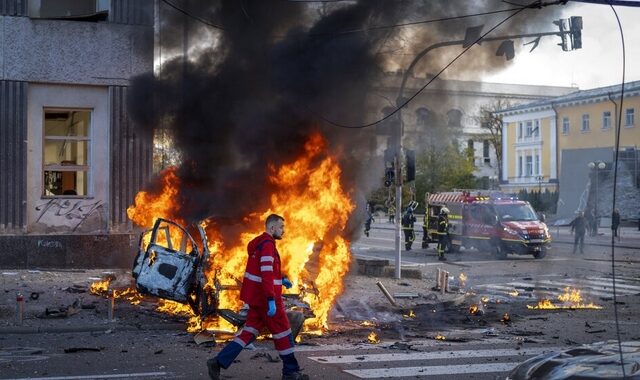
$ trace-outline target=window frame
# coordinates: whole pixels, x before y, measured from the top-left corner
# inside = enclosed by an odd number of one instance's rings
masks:
[[[564,135],[568,135],[570,131],[570,122],[569,117],[563,117],[562,122],[562,134]]]
[[[603,111],[602,118],[602,128],[603,130],[607,130],[611,128],[611,111]]]
[[[40,174],[43,179],[40,195],[42,199],[61,198],[88,198],[92,197],[92,185],[91,187],[92,175],[91,171],[92,165],[92,158],[93,125],[94,115],[93,109],[78,107],[43,107],[42,112],[42,142],[41,153],[41,172]],[[86,136],[66,136],[46,135],[46,114],[51,112],[88,112],[89,116],[89,124]],[[85,164],[79,165],[65,165],[61,163],[53,165],[45,163],[45,150],[47,145],[47,141],[62,141],[85,142],[87,146]],[[47,172],[71,172],[76,173],[81,172],[85,172],[86,194],[78,194],[74,195],[68,194],[47,194],[46,181],[44,181]]]
[[[581,119],[581,132],[585,133],[590,131],[590,116],[587,112],[586,114],[582,114]]]
[[[625,111],[625,127],[633,127],[635,124],[635,109],[633,108],[626,108]]]

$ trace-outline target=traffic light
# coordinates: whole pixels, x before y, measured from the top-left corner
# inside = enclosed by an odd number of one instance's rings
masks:
[[[569,51],[570,49],[568,45],[569,41],[568,40],[568,31],[569,27],[567,19],[559,19],[561,20],[553,21],[553,23],[559,27],[559,31],[560,31],[559,35],[561,38],[561,43],[557,45],[561,46],[563,51]]]
[[[394,178],[395,176],[393,167],[389,167],[385,168],[385,179],[384,183],[385,187],[390,187],[394,182]]]
[[[559,27],[559,31],[558,35],[561,37],[561,41],[560,45],[564,51],[576,50],[582,48],[581,33],[583,26],[582,17],[578,16],[573,16],[568,19],[562,19],[552,22]]]
[[[570,26],[572,45],[573,50],[582,48],[581,36],[581,32],[583,27],[582,18],[581,16],[571,16],[570,19]]]
[[[415,151],[413,150],[406,150],[406,156],[407,178],[407,182],[411,182],[411,181],[415,180]]]

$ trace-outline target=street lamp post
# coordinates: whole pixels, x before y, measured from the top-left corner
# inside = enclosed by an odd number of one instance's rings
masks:
[[[593,170],[594,176],[595,185],[594,204],[594,216],[593,235],[597,235],[598,231],[598,222],[599,218],[598,209],[599,194],[598,190],[599,186],[599,171],[606,168],[606,164],[601,161],[596,161],[594,162],[589,162],[588,167]]]

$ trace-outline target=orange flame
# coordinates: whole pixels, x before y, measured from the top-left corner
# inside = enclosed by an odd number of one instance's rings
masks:
[[[409,310],[409,313],[403,315],[404,318],[416,318],[416,315],[413,310]]]
[[[589,303],[583,303],[580,290],[574,288],[566,287],[563,294],[558,295],[558,300],[564,304],[555,305],[551,300],[545,299],[539,301],[537,305],[527,305],[527,309],[602,309],[602,307],[591,302]]]
[[[437,340],[446,340],[446,337],[444,335],[438,334],[437,334],[434,339]]]
[[[376,344],[380,343],[380,340],[378,336],[375,332],[373,332],[373,331],[369,333],[368,338],[368,342],[372,344]]]
[[[283,265],[283,275],[287,275],[294,285],[288,292],[301,294],[316,316],[305,321],[305,330],[318,332],[327,328],[328,314],[336,298],[343,290],[342,278],[348,271],[350,260],[349,242],[342,236],[347,222],[354,205],[340,182],[341,170],[335,158],[330,156],[323,137],[317,133],[311,136],[305,145],[305,153],[295,161],[278,168],[271,165],[269,179],[278,190],[270,196],[270,206],[264,210],[256,210],[245,218],[246,232],[241,234],[238,244],[232,247],[226,246],[213,218],[205,222],[211,257],[207,272],[209,290],[222,288],[219,294],[219,308],[237,310],[242,306],[237,289],[244,274],[247,256],[246,247],[249,241],[264,230],[264,220],[270,213],[277,213],[285,218],[285,238],[277,243]],[[137,224],[146,227],[151,227],[158,216],[183,224],[174,214],[178,208],[175,202],[180,186],[175,167],[161,172],[163,188],[157,195],[142,191],[136,195],[135,204],[127,210],[129,218]],[[222,328],[219,321],[205,321],[202,328]],[[229,324],[224,329],[232,329]]]
[[[476,315],[474,314],[478,313],[478,306],[476,304],[472,304],[469,308],[469,313],[473,315]]]

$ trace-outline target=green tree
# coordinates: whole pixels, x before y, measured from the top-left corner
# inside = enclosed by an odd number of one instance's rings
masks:
[[[476,180],[473,174],[475,168],[472,161],[469,160],[469,153],[467,149],[460,151],[452,145],[447,145],[443,147],[432,147],[425,151],[418,154],[416,158],[416,187],[417,199],[423,204],[425,192],[432,192],[450,191],[456,188],[476,188]]]

